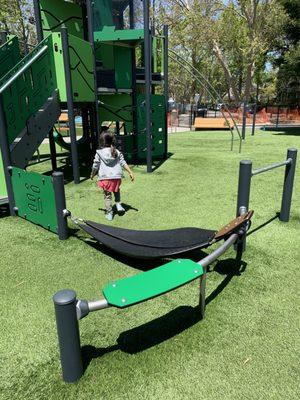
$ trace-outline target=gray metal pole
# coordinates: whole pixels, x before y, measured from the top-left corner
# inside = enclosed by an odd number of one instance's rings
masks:
[[[37,35],[38,42],[41,42],[43,39],[43,33],[41,16],[40,7],[40,1],[38,0],[33,0],[34,10],[35,19]]]
[[[246,110],[247,112],[246,102],[244,102],[243,105],[243,110],[242,127],[242,139],[245,140],[246,134]]]
[[[280,215],[279,219],[284,222],[289,222],[291,204],[292,200],[293,188],[294,178],[296,165],[297,155],[297,149],[293,148],[289,148],[287,152],[287,160],[291,158],[292,162],[286,165],[283,189],[282,200],[281,206]]]
[[[240,160],[239,173],[238,189],[237,204],[236,214],[237,218],[240,214],[239,213],[240,207],[246,207],[247,211],[249,209],[250,189],[251,185],[252,167],[252,161],[250,160],[242,160],[241,162]]]
[[[207,266],[203,267],[203,274],[200,278],[200,296],[199,300],[200,312],[201,319],[203,319],[205,316],[205,306],[206,286],[206,280]]]
[[[56,211],[57,215],[58,231],[58,235],[60,240],[66,240],[69,236],[67,219],[66,210],[66,203],[64,185],[64,178],[62,172],[54,172],[52,175],[53,184],[55,196]]]
[[[145,73],[145,116],[146,126],[147,148],[147,171],[148,173],[152,172],[152,146],[151,111],[151,82],[152,74],[151,61],[152,57],[151,46],[151,39],[149,23],[149,0],[143,0],[144,31],[144,51]]]
[[[90,0],[88,0],[87,2],[86,0],[87,19],[88,35],[88,39],[91,45],[93,54],[93,59],[94,81],[95,98],[94,115],[94,134],[97,141],[97,146],[99,143],[99,133],[100,125],[99,118],[98,95],[97,75],[96,66],[96,56],[94,38],[94,18],[93,20],[94,13],[93,9],[94,5],[94,1]]]
[[[78,156],[76,128],[75,121],[72,84],[71,69],[69,50],[68,37],[68,33],[67,28],[61,28],[61,33],[63,53],[64,67],[66,83],[67,102],[68,112],[69,126],[71,142],[71,153],[73,172],[74,179],[74,183],[77,184],[80,182],[80,177]]]
[[[164,45],[164,63],[163,67],[164,75],[164,86],[165,108],[165,157],[167,157],[168,153],[168,126],[167,122],[168,104],[169,83],[168,64],[168,25],[164,25],[163,27]]]
[[[249,209],[250,191],[251,186],[252,168],[252,161],[248,160],[240,160],[239,175],[238,188],[236,217],[240,216],[240,207],[244,207],[246,211]],[[234,248],[239,252],[245,251],[246,247],[246,234],[243,238]]]
[[[83,374],[83,368],[80,341],[79,325],[78,323],[76,311],[76,302],[77,304],[76,293],[72,290],[61,290],[54,295],[53,299],[55,311],[59,346],[63,380],[70,383],[78,380]]]
[[[15,204],[13,188],[9,168],[11,165],[11,156],[6,122],[5,114],[3,104],[2,97],[0,94],[0,146],[2,155],[2,159],[4,170],[5,179],[8,197],[9,203],[10,214],[14,216],[16,215],[15,208]]]
[[[130,29],[134,29],[135,27],[135,19],[134,6],[134,2],[133,0],[129,0],[129,17],[130,25]]]
[[[253,116],[252,127],[252,131],[251,135],[253,136],[255,133],[255,129],[256,117],[257,109],[257,105],[255,102],[253,109]]]

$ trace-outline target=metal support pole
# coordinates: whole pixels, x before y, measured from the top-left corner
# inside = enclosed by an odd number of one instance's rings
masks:
[[[72,82],[69,50],[68,37],[68,33],[67,28],[61,28],[61,33],[63,53],[64,67],[66,83],[67,102],[68,112],[69,126],[71,142],[71,153],[73,172],[74,179],[74,183],[77,184],[80,182],[80,177],[78,156],[76,128],[75,121],[74,109],[73,96]]]
[[[6,44],[7,38],[7,33],[8,35],[7,31],[0,31],[0,46],[4,44],[5,42]]]
[[[243,110],[242,127],[242,139],[245,140],[246,134],[246,115],[247,117],[246,113],[247,109],[246,102],[244,102],[243,105]]]
[[[71,383],[77,381],[83,374],[83,369],[80,340],[79,326],[76,313],[76,302],[77,304],[76,293],[72,290],[61,290],[54,295],[53,299],[55,310],[56,321],[61,363],[63,380],[66,382]]]
[[[57,159],[56,148],[53,133],[53,127],[48,134],[49,140],[50,153],[52,169],[53,172],[57,170]]]
[[[167,158],[168,152],[168,128],[167,119],[168,107],[169,85],[168,63],[168,25],[164,25],[163,27],[164,45],[164,63],[163,67],[164,75],[164,86],[165,108],[165,158]]]
[[[252,131],[251,135],[254,136],[255,132],[256,115],[257,111],[257,104],[255,103],[253,107],[253,116],[252,127]]]
[[[199,300],[200,312],[201,319],[203,319],[205,316],[205,304],[206,286],[206,280],[207,266],[203,267],[203,274],[200,278],[200,296]]]
[[[66,240],[69,236],[67,219],[66,210],[66,204],[64,184],[64,178],[62,172],[54,172],[52,175],[53,184],[55,196],[56,212],[57,216],[58,230],[58,235],[60,240]]]
[[[94,40],[94,11],[93,9],[94,5],[94,1],[90,0],[87,0],[86,3],[87,20],[88,34],[88,39],[92,48],[93,58],[94,81],[95,98],[94,115],[93,117],[94,121],[93,125],[94,129],[94,134],[97,141],[97,147],[99,143],[99,135],[98,135],[100,127],[99,117],[98,98],[97,72],[96,67],[96,56]]]
[[[133,0],[129,0],[129,17],[130,25],[130,29],[134,29],[135,27],[135,19],[134,6],[134,2]]]
[[[249,209],[250,191],[251,186],[252,168],[252,161],[248,160],[240,160],[239,175],[238,188],[236,217],[240,216],[240,210],[243,206],[246,211]],[[245,251],[246,247],[246,234],[243,238],[234,248],[239,252]]]
[[[2,159],[4,170],[5,179],[8,197],[9,203],[10,214],[14,216],[16,215],[15,208],[15,204],[13,188],[11,180],[11,176],[9,168],[11,165],[11,159],[10,148],[8,138],[8,134],[7,130],[5,114],[3,105],[2,96],[0,96],[0,147],[2,155]]]
[[[293,160],[288,164],[286,165],[283,189],[282,200],[281,206],[280,215],[279,219],[284,222],[289,222],[291,204],[292,198],[294,178],[296,165],[297,155],[297,149],[293,148],[289,148],[287,152],[287,160],[289,159]]]
[[[33,0],[34,10],[35,20],[36,26],[37,38],[38,42],[41,42],[43,39],[43,33],[41,17],[40,6],[40,1],[38,0]]]
[[[151,39],[149,23],[149,0],[143,0],[144,31],[144,51],[145,73],[145,116],[146,126],[147,148],[147,171],[148,173],[152,172],[152,128],[151,124],[152,120],[151,115],[151,77],[152,79],[151,64],[152,55],[151,48]]]

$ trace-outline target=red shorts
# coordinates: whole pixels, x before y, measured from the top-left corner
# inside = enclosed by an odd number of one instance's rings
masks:
[[[97,183],[99,187],[106,191],[111,192],[118,192],[120,188],[121,183],[121,179],[104,179],[106,180],[101,180]]]

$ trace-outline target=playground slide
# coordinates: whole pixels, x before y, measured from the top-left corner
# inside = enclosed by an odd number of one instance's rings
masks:
[[[80,155],[81,154],[86,153],[90,151],[90,142],[88,137],[84,136],[83,136],[76,142],[77,144],[78,150]],[[53,134],[54,139],[57,145],[58,145],[62,148],[68,151],[71,151],[71,143],[66,142],[64,138],[59,132],[55,130]]]

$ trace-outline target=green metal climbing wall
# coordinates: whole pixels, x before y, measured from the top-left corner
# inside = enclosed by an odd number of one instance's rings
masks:
[[[81,8],[78,4],[60,0],[40,0],[41,14],[43,32],[45,37],[54,32],[59,32],[63,26],[67,27],[69,34],[76,36],[82,39],[84,38],[83,27],[83,20]]]
[[[48,176],[37,174],[39,173],[28,172],[27,171],[14,167],[12,169],[12,182],[16,207],[18,208],[18,216],[22,217],[51,231],[57,234],[57,220],[55,200],[52,178]]]
[[[73,35],[69,34],[68,37],[71,68],[71,73],[73,93],[73,102],[93,102],[95,99],[94,83],[93,60],[91,44]],[[60,33],[52,33],[53,50],[56,79],[61,101],[66,102],[67,100],[63,57],[61,35]]]
[[[28,118],[36,112],[45,103],[48,98],[57,87],[52,51],[52,36],[50,36],[43,41],[29,54],[24,58],[0,80],[0,87],[6,83],[29,61],[41,50],[45,47],[45,52],[33,63],[31,67],[21,75],[2,93],[2,97],[8,134],[9,143],[11,144],[26,125]]]
[[[152,95],[151,98],[152,120],[152,153],[154,158],[158,158],[164,155],[165,149],[165,144],[166,136],[165,132],[166,128],[165,115],[165,101],[163,95]],[[144,106],[145,97],[142,93],[137,96],[137,146],[138,152],[137,154],[139,159],[144,160],[146,159],[147,149],[147,139],[145,129],[146,125],[145,116],[145,104]]]

